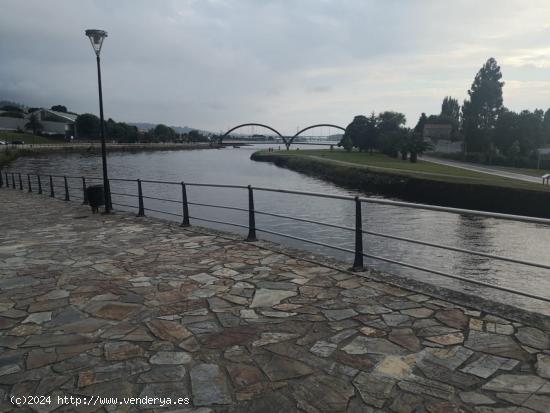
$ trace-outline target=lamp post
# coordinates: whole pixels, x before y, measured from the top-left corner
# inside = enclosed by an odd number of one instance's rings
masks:
[[[106,147],[105,139],[104,120],[103,109],[101,76],[100,63],[100,53],[103,42],[107,35],[107,31],[93,29],[85,30],[85,35],[89,38],[96,55],[98,79],[99,98],[100,120],[101,147],[102,153],[103,181],[105,205],[105,213],[110,213],[112,209],[110,194],[110,189],[107,170]]]

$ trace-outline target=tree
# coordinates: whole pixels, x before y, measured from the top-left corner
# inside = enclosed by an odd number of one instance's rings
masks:
[[[81,137],[91,139],[99,139],[100,129],[100,121],[98,117],[92,114],[86,113],[80,115],[76,118],[75,125],[78,136]]]
[[[350,140],[352,146],[357,147],[360,151],[372,149],[374,146],[375,127],[370,119],[362,115],[359,115],[354,117],[353,121],[347,126],[342,141],[342,142]]]
[[[441,116],[447,118],[451,121],[458,126],[460,117],[460,106],[458,100],[449,96],[445,97],[442,103]]]
[[[163,124],[159,124],[153,129],[152,133],[156,139],[156,140],[163,141],[167,141],[172,140],[174,139],[176,135],[175,131],[171,128]]]
[[[353,143],[349,135],[345,134],[344,134],[341,140],[338,144],[338,147],[343,147],[347,152],[351,152],[351,151],[353,147]]]
[[[543,124],[543,143],[550,143],[550,109],[549,109],[544,113]]]
[[[29,118],[29,120],[26,124],[24,128],[32,130],[33,135],[35,135],[44,128],[38,117],[34,112]]]
[[[406,122],[406,118],[404,114],[392,111],[386,111],[380,113],[378,116],[377,128],[378,140],[378,148],[385,154],[392,157],[398,157],[399,152],[403,150],[406,147],[404,142],[407,138],[407,132],[403,127]]]
[[[51,107],[51,110],[54,111],[60,112],[67,113],[67,107],[63,105],[55,105]]]
[[[492,132],[503,106],[502,88],[505,83],[500,81],[502,77],[499,66],[494,58],[490,58],[477,73],[470,89],[468,92],[469,98],[465,100],[462,110],[463,112],[463,128],[465,136],[465,143],[468,151],[487,151],[490,146],[492,136]]]

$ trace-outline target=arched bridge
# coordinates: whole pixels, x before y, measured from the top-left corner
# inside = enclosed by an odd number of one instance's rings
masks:
[[[283,141],[285,145],[287,150],[288,150],[295,139],[304,132],[311,129],[319,127],[330,127],[335,128],[341,130],[345,132],[345,128],[337,125],[331,124],[317,124],[309,126],[297,132],[294,136],[290,137],[285,137],[275,129],[267,125],[258,123],[245,123],[236,126],[230,129],[222,135],[219,139],[219,144],[223,144],[223,139],[227,137],[230,133],[238,129],[249,126],[257,126],[265,128],[270,130],[279,136]]]

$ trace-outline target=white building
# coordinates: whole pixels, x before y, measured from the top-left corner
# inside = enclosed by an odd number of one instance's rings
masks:
[[[30,115],[36,115],[42,125],[41,133],[45,135],[62,135],[66,137],[77,136],[75,122],[78,115],[74,114],[54,111],[47,109],[41,109],[29,114],[25,113],[23,118],[0,116],[0,130],[9,131],[15,131],[20,130],[28,132],[33,132],[26,128],[26,124],[29,122]],[[0,110],[0,115],[7,112]]]

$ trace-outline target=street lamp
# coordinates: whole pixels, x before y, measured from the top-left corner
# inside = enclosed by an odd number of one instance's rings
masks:
[[[103,109],[101,76],[100,63],[100,53],[103,42],[107,35],[107,31],[93,29],[85,30],[85,35],[89,38],[96,55],[97,65],[98,79],[99,99],[100,119],[101,148],[102,152],[103,180],[105,207],[105,213],[110,213],[112,209],[110,194],[110,189],[107,170],[106,147],[105,139],[104,120]]]

